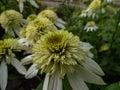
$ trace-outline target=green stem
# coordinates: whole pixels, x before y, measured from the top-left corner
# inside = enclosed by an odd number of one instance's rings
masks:
[[[40,81],[41,81],[41,79],[37,74],[36,78]]]
[[[113,33],[110,45],[110,49],[111,49],[116,36],[118,29],[118,24],[116,24],[116,27],[114,32]]]

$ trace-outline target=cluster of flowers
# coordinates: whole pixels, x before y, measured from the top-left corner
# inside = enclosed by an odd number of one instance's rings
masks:
[[[25,20],[22,15],[18,12],[13,10],[8,10],[1,13],[0,18],[0,23],[3,28],[4,28],[6,33],[10,34],[13,38],[3,39],[5,40],[0,40],[0,84],[1,90],[5,90],[7,85],[7,76],[8,78],[7,64],[10,64],[14,66],[20,74],[25,75],[25,79],[31,78],[35,76],[40,72],[40,74],[46,73],[45,78],[43,86],[43,90],[63,90],[62,83],[62,81],[66,75],[73,90],[89,90],[85,82],[102,85],[105,85],[105,83],[100,76],[104,76],[104,73],[98,64],[92,59],[93,55],[90,51],[91,48],[93,48],[89,43],[80,41],[79,37],[65,30],[65,22],[59,18],[55,12],[51,10],[47,9],[42,11],[37,15],[31,15]],[[28,56],[24,57],[22,60],[18,60],[16,55],[15,52],[18,52],[22,50],[26,51],[25,52],[25,54],[27,53]],[[32,64],[28,70],[24,67],[27,64]],[[93,9],[92,4],[90,4],[90,6],[89,10]],[[95,0],[92,2],[100,2],[100,0]],[[92,23],[88,25],[94,24],[94,22],[90,22]],[[30,54],[29,56],[28,53]]]
[[[86,29],[86,32],[92,31],[96,31],[98,28],[98,27],[95,22],[94,19],[99,17],[99,13],[98,15],[97,12],[105,13],[104,7],[103,9],[102,7],[105,3],[108,4],[113,2],[113,0],[103,0],[105,1],[99,0],[93,0],[87,8],[88,9],[83,10],[81,14],[80,15],[81,18],[90,18],[92,19],[88,21],[84,29],[85,31]]]

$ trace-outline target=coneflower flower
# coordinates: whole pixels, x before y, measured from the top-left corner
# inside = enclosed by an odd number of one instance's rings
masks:
[[[36,8],[39,8],[38,4],[34,1],[36,0],[16,0],[19,2],[19,6],[20,12],[23,12],[24,6],[24,2],[29,1],[27,2],[31,2],[29,3]]]
[[[89,21],[86,25],[84,29],[85,31],[86,29],[86,32],[92,31],[96,31],[98,28],[95,23],[94,21]]]
[[[7,10],[3,12],[2,12],[0,16],[0,22],[1,26],[5,29],[6,32],[13,36],[18,35],[20,30],[21,26],[23,26],[27,24],[26,20],[24,19],[23,18],[22,14],[21,14],[18,12],[14,10]]]
[[[51,21],[48,20],[50,19],[44,18],[38,18],[40,19],[36,19],[28,24],[26,28],[26,35],[25,33],[26,39],[36,41],[37,40],[43,35],[51,31],[53,31],[57,30],[57,29]]]
[[[63,90],[62,87],[62,81],[66,75],[73,90],[89,90],[85,82],[96,84],[103,85],[105,84],[101,77],[99,77],[104,75],[104,73],[97,63],[93,60],[92,59],[92,54],[90,51],[91,48],[93,48],[89,43],[81,42],[78,36],[74,36],[73,34],[63,30],[58,30],[60,31],[50,32],[42,36],[41,37],[34,46],[33,49],[33,54],[24,58],[25,63],[30,62],[32,58],[33,65],[30,67],[25,76],[27,78],[31,78],[35,76],[38,72],[40,70],[42,75],[42,73],[44,73],[46,74],[43,86],[43,90]]]
[[[29,46],[30,45],[31,46],[38,40],[39,40],[40,37],[45,34],[49,32],[56,31],[57,29],[54,25],[49,19],[41,17],[41,18],[38,19],[38,18],[30,22],[29,23],[29,24],[20,31],[20,36],[23,36],[19,41],[21,44]]]
[[[62,19],[58,18],[57,14],[52,10],[48,9],[46,10],[41,11],[38,15],[38,19],[40,17],[44,17],[49,19],[51,21],[58,27],[64,29],[65,28],[65,24],[66,24]]]
[[[90,4],[88,8],[85,10],[84,9],[84,13],[83,11],[80,16],[83,17],[81,16],[86,16],[94,18],[98,16],[96,16],[96,10],[97,12],[100,8],[101,6],[101,0],[93,0]]]
[[[0,40],[0,86],[1,90],[6,90],[7,83],[8,73],[7,65],[11,64],[14,68],[15,67],[18,72],[23,75],[26,73],[26,69],[25,68],[21,63],[16,57],[14,52],[18,52],[22,50],[23,48],[21,44],[19,44],[17,39],[3,39],[5,40]]]

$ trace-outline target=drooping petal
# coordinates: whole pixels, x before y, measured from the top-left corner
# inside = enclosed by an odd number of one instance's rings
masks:
[[[29,41],[28,41],[24,38],[22,38],[18,40],[19,43],[23,45],[28,46],[30,45]]]
[[[104,76],[104,73],[98,64],[90,58],[88,57],[86,57],[86,58],[83,63],[82,61],[81,63],[84,67],[90,71],[92,71],[92,72],[102,76]]]
[[[64,25],[67,23],[62,20],[63,19],[58,18],[56,22],[58,22]]]
[[[37,74],[39,70],[37,69],[36,68],[37,64],[32,64],[34,65],[30,65],[32,66],[30,67],[25,75],[25,78],[30,79],[28,78],[32,78],[37,75]]]
[[[89,83],[91,83],[101,85],[106,85],[106,84],[102,79],[101,77],[90,71],[86,69],[79,65],[77,69],[78,69],[78,73],[81,78],[83,78],[83,80]]]
[[[83,80],[79,75],[80,74],[75,73],[71,73],[73,74],[70,73],[68,75],[67,73],[68,80],[70,84],[73,89],[74,90],[89,90],[87,86]]]
[[[29,0],[30,4],[37,8],[39,8],[39,7],[35,1],[36,0]]]
[[[7,83],[8,73],[7,66],[4,61],[2,61],[0,67],[0,84],[1,90],[6,90]]]
[[[46,90],[62,90],[62,80],[56,72],[55,74],[51,75],[49,82],[48,89]]]
[[[21,1],[20,0],[19,5],[20,12],[23,12],[24,4],[24,3],[25,2]]]
[[[14,34],[13,29],[8,29],[10,30],[6,30],[8,34],[13,35],[11,36],[15,37],[15,32]]]
[[[43,90],[48,90],[49,78],[51,76],[47,74],[45,77],[44,83],[43,86]]]
[[[65,29],[65,26],[62,24],[58,22],[56,22],[55,25],[60,28],[63,29]]]
[[[65,23],[62,19],[58,18],[55,23],[55,25],[62,29],[65,29],[66,21]]]
[[[81,42],[81,46],[80,47],[86,51],[89,51],[92,47],[93,49],[93,46],[86,42]]]
[[[34,55],[30,55],[26,57],[21,60],[21,62],[23,65],[30,64],[32,61],[32,56]]]
[[[21,63],[20,61],[15,58],[13,58],[11,62],[11,63],[16,69],[20,74],[24,75],[26,73],[26,69],[25,68]]]

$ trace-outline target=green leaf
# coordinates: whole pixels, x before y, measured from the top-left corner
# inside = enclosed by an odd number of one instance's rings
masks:
[[[41,82],[37,87],[35,90],[42,90],[43,84],[43,82]]]
[[[109,45],[107,44],[105,44],[101,46],[99,52],[105,51],[109,50]]]
[[[63,81],[63,90],[72,90],[72,89],[68,80],[66,76],[65,77]]]
[[[120,90],[120,82],[116,83],[114,83],[108,86],[105,90]]]

